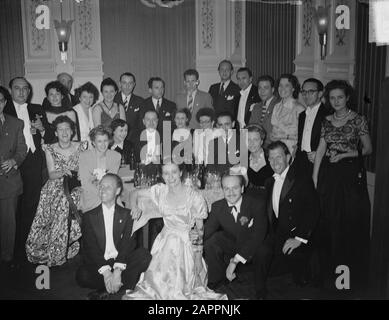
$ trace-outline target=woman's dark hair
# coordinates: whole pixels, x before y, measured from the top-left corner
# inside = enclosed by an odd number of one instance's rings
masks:
[[[347,103],[347,107],[353,110],[357,109],[356,108],[356,101],[355,92],[352,86],[347,81],[343,80],[333,80],[329,82],[328,82],[326,86],[325,87],[324,95],[326,103],[328,107],[332,107],[330,103],[329,96],[331,91],[337,89],[342,90],[348,99]]]
[[[102,92],[104,87],[107,86],[113,86],[116,93],[119,89],[115,81],[111,78],[107,78],[103,80],[100,87],[100,91]]]
[[[208,108],[202,108],[197,112],[196,117],[197,122],[200,122],[200,117],[205,116],[209,117],[212,120],[210,121],[214,121],[215,119],[215,113],[214,109],[210,108],[206,107]]]
[[[257,124],[251,124],[247,126],[244,128],[248,130],[248,132],[255,132],[259,133],[262,141],[265,141],[267,134],[265,129],[261,126]]]
[[[107,139],[111,139],[111,134],[110,130],[109,130],[105,127],[101,125],[98,126],[94,128],[90,131],[89,136],[92,142],[95,142],[96,136],[101,135],[105,135],[109,138]]]
[[[295,76],[291,74],[282,74],[277,80],[275,87],[277,90],[277,94],[281,79],[286,79],[291,83],[294,90],[292,96],[296,99],[298,98],[300,91],[300,84],[296,76]]]
[[[66,88],[61,82],[57,81],[51,81],[53,82],[49,82],[45,87],[45,92],[47,97],[48,96],[51,89],[54,89],[60,93],[64,98],[68,93],[68,92]]]
[[[11,101],[12,99],[12,98],[9,92],[5,87],[1,86],[0,87],[0,95],[1,93],[6,101]]]
[[[56,131],[59,124],[66,123],[68,123],[72,132],[72,134],[71,138],[72,140],[76,133],[76,126],[74,122],[67,116],[63,115],[60,115],[53,121],[51,125],[55,130]]]
[[[189,109],[187,108],[182,108],[184,109],[180,109],[175,112],[175,115],[177,115],[179,113],[185,114],[186,118],[187,118],[186,125],[189,125],[189,123],[191,119],[191,113]],[[175,118],[175,116],[173,117]]]
[[[83,92],[86,92],[93,95],[93,105],[95,104],[99,97],[99,92],[95,85],[93,83],[89,82],[87,82],[75,90],[75,94],[78,101],[79,100]]]
[[[112,121],[110,127],[112,131],[112,135],[114,134],[115,130],[119,127],[124,127],[126,125],[128,126],[127,122],[125,120],[121,119],[116,119]]]

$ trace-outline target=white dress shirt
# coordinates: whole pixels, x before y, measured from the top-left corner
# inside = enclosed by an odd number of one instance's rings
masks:
[[[121,91],[122,100],[126,109],[127,109],[132,94],[131,94],[127,96],[122,92]]]
[[[238,215],[240,212],[242,201],[242,197],[234,204],[232,204],[227,201],[228,206],[231,207],[235,206],[235,208],[232,208],[231,213],[232,214],[236,224],[238,221],[237,222]],[[242,255],[236,254],[234,257],[234,259],[244,264],[248,261],[241,256]]]
[[[289,169],[289,165],[282,173],[281,175],[276,173],[275,172],[273,176],[275,180],[274,187],[273,185],[272,201],[273,209],[276,217],[278,218],[279,212],[279,207],[280,197],[285,178]]]
[[[27,103],[20,105],[13,101],[15,108],[17,116],[19,119],[23,120],[24,124],[23,135],[24,133],[25,140],[27,147],[27,153],[29,150],[33,153],[34,153],[36,149],[31,131],[31,123],[29,115],[27,108]]]
[[[122,142],[118,144],[114,143],[110,149],[113,150],[115,150],[118,146],[122,151],[124,148],[124,142]]]
[[[318,104],[312,107],[308,107],[305,111],[306,115],[304,126],[302,141],[301,149],[302,151],[311,152],[311,138],[313,125],[320,106],[320,101]]]
[[[156,160],[156,157],[160,155],[160,147],[161,146],[157,145],[156,138],[157,131],[153,129],[152,130],[148,129],[146,129],[147,145],[147,152],[145,162],[146,165]]]
[[[228,86],[231,81],[232,80],[228,80],[223,83],[222,81],[220,86],[219,89],[219,93],[220,91],[220,90],[223,86],[223,90],[225,93],[225,89],[226,90]]]
[[[110,208],[103,204],[102,203],[102,208],[104,221],[105,231],[105,237],[106,241],[104,257],[105,260],[116,259],[118,252],[115,246],[113,236],[113,223],[114,219],[115,205]],[[111,267],[108,265],[103,265],[98,271],[101,275],[107,270],[111,270]],[[113,267],[115,268],[119,268],[122,270],[126,270],[126,265],[121,263],[115,263]]]
[[[245,90],[241,90],[240,92],[241,96],[239,102],[238,115],[237,119],[240,125],[240,128],[244,128],[245,126],[245,120],[244,122],[245,116],[246,105],[248,97],[248,96],[252,86],[252,84],[250,84]]]

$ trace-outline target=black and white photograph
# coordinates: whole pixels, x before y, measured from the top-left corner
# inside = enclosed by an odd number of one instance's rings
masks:
[[[179,319],[201,315],[207,318],[247,319],[251,300],[389,300],[389,134],[389,0],[15,0],[0,0],[0,300],[137,300],[145,319],[172,316]]]

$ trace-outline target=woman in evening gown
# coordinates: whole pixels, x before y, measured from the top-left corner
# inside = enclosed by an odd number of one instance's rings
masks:
[[[74,188],[69,187],[69,194],[67,195],[64,188],[64,176],[77,181],[77,174],[79,166],[79,159],[80,155],[87,147],[86,143],[81,143],[71,141],[75,128],[75,124],[66,116],[59,116],[52,124],[57,128],[55,133],[58,138],[58,142],[51,145],[45,145],[44,147],[49,175],[49,179],[42,189],[39,203],[26,244],[26,252],[29,261],[36,264],[46,264],[49,266],[56,266],[61,265],[78,253],[80,246],[77,240],[81,237],[81,231],[79,223],[76,219],[69,220],[70,197],[75,207],[79,207],[81,188],[74,183]]]
[[[142,274],[138,283],[133,291],[128,291],[122,299],[126,300],[167,300],[228,299],[225,295],[219,294],[207,288],[207,267],[202,256],[202,250],[200,245],[193,245],[191,241],[196,241],[197,236],[202,240],[203,226],[203,219],[207,218],[207,207],[205,201],[199,193],[193,189],[182,184],[181,180],[182,170],[176,163],[165,163],[162,167],[162,175],[166,184],[158,184],[148,189],[141,189],[134,192],[131,197],[132,209],[136,212],[140,210],[136,204],[139,196],[150,197],[158,209],[159,214],[163,217],[164,227],[155,240],[151,250],[152,260],[148,269]],[[191,231],[193,226],[197,231]]]

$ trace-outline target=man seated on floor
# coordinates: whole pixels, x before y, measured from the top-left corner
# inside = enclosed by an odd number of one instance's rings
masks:
[[[240,270],[240,265],[251,263],[254,271],[255,287],[257,298],[262,298],[264,293],[266,276],[266,260],[261,260],[257,258],[262,256],[263,244],[267,231],[266,200],[260,198],[256,199],[246,195],[242,195],[244,188],[244,179],[243,175],[233,175],[231,171],[222,177],[222,186],[225,198],[213,203],[208,219],[205,223],[204,238],[204,258],[208,266],[208,271],[209,287],[214,289],[223,284],[226,280],[233,281]]]
[[[266,246],[268,250],[263,250],[262,253],[272,252],[272,254],[261,257],[261,260],[267,260],[270,267],[269,272],[270,276],[280,275],[287,272],[291,272],[296,285],[303,286],[307,284],[307,276],[309,271],[310,245],[312,233],[318,220],[319,212],[317,195],[314,189],[312,179],[305,174],[301,174],[295,161],[291,162],[291,157],[288,147],[281,141],[272,142],[268,147],[269,157],[269,162],[274,172],[273,177],[267,180],[265,186],[268,194],[267,203],[268,214],[270,221],[270,226],[269,235],[266,240]]]
[[[136,239],[131,236],[133,223],[133,219],[130,210],[121,207],[116,204],[116,200],[123,188],[122,180],[116,174],[107,174],[102,179],[100,183],[99,191],[102,204],[95,208],[83,214],[82,229],[82,245],[83,263],[77,271],[76,280],[79,286],[98,290],[89,295],[89,299],[103,299],[107,298],[109,294],[117,293],[123,285],[123,289],[133,289],[137,282],[141,273],[146,270],[151,260],[151,254],[145,249],[141,248],[135,249],[136,245]]]

